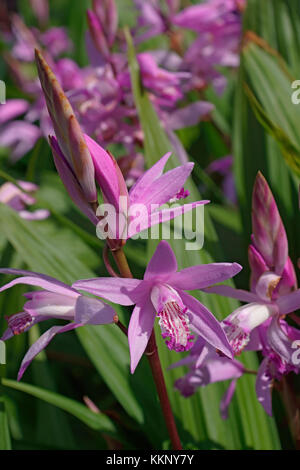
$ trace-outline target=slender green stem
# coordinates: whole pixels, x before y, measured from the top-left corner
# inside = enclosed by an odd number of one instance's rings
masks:
[[[133,277],[126,257],[122,248],[120,248],[116,250],[112,250],[112,254],[117,265],[120,273],[122,277],[127,278],[131,278]]]
[[[155,338],[154,330],[153,330],[148,343],[145,354],[147,355],[156,387],[162,411],[173,448],[175,450],[181,450],[182,448],[175,421],[170,402],[167,391],[159,356]],[[132,278],[133,277],[125,255],[122,248],[117,249],[119,250],[112,251],[115,261],[122,277]],[[126,334],[126,331],[119,325],[118,325],[122,331]]]
[[[182,447],[178,433],[174,417],[169,399],[165,382],[161,365],[157,347],[156,342],[154,330],[153,330],[146,349],[146,354],[149,361],[154,380],[165,421],[169,434],[171,441],[172,446],[174,450],[182,450]]]

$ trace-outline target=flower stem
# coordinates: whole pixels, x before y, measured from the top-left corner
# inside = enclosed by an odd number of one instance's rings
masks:
[[[146,352],[150,365],[159,398],[160,403],[173,448],[173,450],[182,450],[182,448],[175,421],[167,391],[164,378],[156,343],[155,334],[153,330],[147,346]]]
[[[145,354],[147,355],[156,387],[162,411],[173,448],[175,450],[182,450],[182,448],[175,421],[168,395],[159,356],[155,338],[154,330],[153,330],[148,343]],[[122,248],[117,249],[119,250],[112,250],[112,253],[119,270],[122,277],[132,278],[133,277],[125,255]],[[119,328],[125,333],[124,328]]]
[[[128,264],[127,259],[122,248],[120,248],[116,250],[112,250],[112,254],[120,272],[121,276],[125,278],[133,278],[130,268]]]

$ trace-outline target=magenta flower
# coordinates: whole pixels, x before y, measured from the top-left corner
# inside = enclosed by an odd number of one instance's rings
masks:
[[[284,348],[285,335],[281,333],[279,324],[281,316],[291,313],[300,307],[300,290],[295,290],[297,286],[295,272],[291,261],[288,255],[288,245],[286,233],[272,193],[263,175],[259,172],[256,178],[253,192],[252,215],[252,224],[253,228],[252,243],[249,248],[249,257],[252,274],[251,281],[251,293],[244,290],[237,290],[228,286],[218,286],[210,288],[206,292],[216,293],[241,300],[249,303],[237,309],[224,320],[229,340],[236,354],[240,353],[250,340],[250,333],[256,328],[272,317],[271,323],[268,322],[268,337],[270,342],[275,344],[271,337],[277,337],[277,348]]]
[[[39,41],[44,47],[51,56],[55,58],[64,53],[70,52],[72,48],[72,42],[68,37],[67,33],[65,29],[61,27],[51,27],[46,32],[40,33],[37,36]]]
[[[137,216],[138,224],[134,223],[135,217],[131,217],[128,233],[128,238],[132,238],[135,234],[152,226],[172,219],[177,216],[185,213],[200,205],[210,202],[205,200],[186,204],[172,208],[159,209],[163,204],[176,201],[187,197],[190,194],[182,189],[193,168],[194,164],[190,162],[169,171],[163,174],[164,168],[171,154],[169,153],[164,156],[138,179],[137,183],[129,190],[129,216],[130,214],[130,208],[135,205],[137,207],[142,206],[147,210]]]
[[[232,357],[232,352],[225,334],[219,323],[208,309],[193,297],[183,291],[198,289],[229,278],[238,273],[243,268],[235,263],[220,263],[194,266],[177,272],[177,264],[175,256],[169,244],[165,241],[161,241],[147,267],[143,280],[115,278],[100,278],[83,280],[75,282],[73,286],[121,305],[135,305],[129,325],[128,336],[131,361],[131,372],[133,373],[145,350],[152,331],[156,314],[159,318],[159,323],[163,337],[169,349],[177,351],[189,350],[193,346],[191,329],[196,333],[227,356]]]
[[[237,379],[241,377],[245,370],[244,365],[240,362],[234,359],[230,359],[219,354],[208,344],[202,338],[198,338],[190,352],[189,356],[172,365],[169,369],[185,365],[189,365],[191,370],[183,377],[178,379],[175,383],[175,388],[177,388],[184,397],[188,397],[195,393],[198,387],[205,386],[214,383],[226,380],[232,380],[220,403],[220,409],[223,420],[228,417],[228,408],[233,396],[237,383]]]
[[[190,29],[199,33],[194,42],[190,45],[183,58],[181,70],[186,70],[190,72],[192,77],[189,86],[190,89],[201,89],[211,83],[219,94],[222,93],[226,84],[226,79],[218,70],[219,66],[232,67],[237,67],[239,64],[239,45],[242,31],[241,24],[241,17],[240,12],[242,4],[236,0],[210,0],[197,5],[191,6],[181,11],[172,18],[172,22],[179,27]]]
[[[251,240],[252,242],[249,248],[249,262],[251,270],[251,290],[255,290],[261,276],[264,272],[272,272],[280,277],[280,279],[273,293],[273,297],[277,297],[282,294],[286,294],[297,287],[297,281],[293,265],[288,255],[288,244],[286,232],[275,201],[271,191],[263,175],[259,172],[256,178],[253,191],[252,206],[252,222],[253,234]]]
[[[103,194],[104,202],[111,204],[115,209],[116,216],[123,213],[124,217],[119,225],[115,224],[108,227],[109,238],[115,240],[131,238],[138,233],[156,224],[168,221],[193,209],[198,206],[210,202],[205,200],[168,208],[159,208],[164,204],[188,197],[188,192],[184,191],[183,187],[193,168],[193,163],[187,163],[163,174],[164,168],[171,154],[169,153],[164,156],[151,168],[143,174],[140,177],[128,193],[126,183],[120,169],[111,154],[107,152],[92,139],[85,134],[85,140],[94,165],[95,178]],[[99,222],[92,207],[86,201],[81,186],[69,166],[55,138],[51,136],[50,141],[56,167],[72,199],[97,227],[100,234],[104,232],[108,222],[105,217]],[[119,223],[119,216],[116,221]]]
[[[271,318],[273,319],[268,325],[268,340],[273,346],[275,350],[285,349],[287,339],[285,334],[281,331],[280,324],[280,319],[284,316],[295,311],[300,308],[300,289],[274,298],[273,294],[277,287],[280,281],[280,277],[270,272],[266,272],[260,278],[256,286],[256,293],[239,289],[235,289],[229,286],[221,285],[204,289],[207,293],[214,293],[237,299],[241,301],[250,303],[238,308],[223,321],[228,338],[235,354],[239,354],[250,341],[250,333],[255,329]]]
[[[29,107],[29,103],[22,99],[12,99],[0,106],[0,145],[4,147],[11,147],[11,158],[14,163],[19,159],[33,147],[41,135],[41,132],[39,128],[31,123],[23,120],[13,120],[18,117],[19,117],[27,111]]]
[[[8,328],[4,333],[0,339],[4,341],[27,330],[37,323],[54,318],[58,320],[66,320],[70,322],[65,325],[54,326],[47,330],[30,348],[23,359],[18,375],[18,380],[20,380],[28,366],[37,354],[46,347],[56,334],[66,332],[87,324],[97,325],[104,324],[113,323],[115,312],[111,307],[99,300],[83,296],[73,288],[49,276],[33,272],[13,269],[0,269],[0,273],[18,275],[22,276],[1,287],[0,292],[5,290],[18,284],[25,284],[40,287],[44,290],[26,293],[25,296],[28,300],[25,304],[22,312],[6,317]]]
[[[48,218],[50,214],[48,210],[43,209],[39,209],[31,212],[26,210],[26,206],[34,205],[36,201],[32,194],[38,190],[38,186],[32,183],[23,181],[18,181],[19,186],[25,191],[23,191],[15,185],[9,182],[3,184],[0,188],[0,203],[5,204],[13,209],[18,212],[20,216],[24,219],[31,220],[42,220]]]
[[[174,24],[178,26],[190,29],[200,33],[210,30],[212,25],[220,24],[220,26],[224,25],[226,21],[236,23],[238,10],[242,7],[241,1],[235,0],[207,0],[201,4],[188,7],[178,13],[173,19]]]
[[[150,53],[145,52],[137,55],[137,59],[139,64],[141,75],[143,85],[158,97],[158,103],[163,106],[172,107],[178,101],[184,97],[180,89],[180,79],[185,77],[186,74],[178,72],[170,72],[159,67],[153,57]]]
[[[157,36],[165,32],[166,32],[167,26],[164,15],[163,15],[158,0],[150,0],[146,2],[142,0],[134,0],[135,5],[139,12],[138,19],[137,17],[138,24],[138,28],[140,31],[138,35],[136,35],[136,41],[139,43],[149,39],[154,36]]]
[[[278,327],[271,336],[269,326],[272,320],[268,320],[254,331],[255,334],[246,349],[260,350],[264,358],[258,370],[256,382],[256,391],[258,400],[265,410],[267,414],[272,415],[272,394],[275,380],[280,381],[283,376],[292,372],[298,374],[300,371],[299,362],[293,358],[299,357],[300,331],[287,324],[285,320],[282,319],[278,321]]]
[[[106,59],[108,59],[110,55],[109,47],[100,21],[95,13],[91,10],[87,10],[87,18],[89,29],[90,34],[94,44],[99,53]]]
[[[49,19],[49,5],[48,0],[30,0],[31,7],[41,26],[45,26],[47,23]]]
[[[93,0],[92,5],[93,3],[93,9],[98,18],[100,24],[104,32],[107,39],[108,45],[111,46],[114,42],[118,24],[118,13],[116,4],[114,0]]]
[[[205,169],[208,174],[219,174],[222,178],[222,189],[224,194],[227,198],[232,204],[237,204],[237,199],[235,183],[233,173],[233,159],[232,154],[224,157],[216,159]]]

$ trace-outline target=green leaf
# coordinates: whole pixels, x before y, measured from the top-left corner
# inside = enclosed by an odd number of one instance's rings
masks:
[[[36,411],[37,415],[36,432],[36,438],[37,442],[41,442],[47,445],[60,446],[63,441],[65,448],[74,449],[76,444],[72,432],[70,425],[66,416],[58,409],[45,403],[39,402]],[[31,368],[34,383],[41,388],[56,392],[56,387],[55,381],[50,371],[45,351],[42,351],[33,362]],[[29,339],[30,347],[40,336],[39,326],[35,325],[29,330]]]
[[[105,415],[96,413],[90,410],[84,405],[64,396],[51,391],[22,382],[6,379],[2,379],[2,385],[31,395],[59,408],[69,413],[77,418],[89,427],[97,431],[112,433],[116,433],[116,428],[112,421]]]
[[[0,398],[0,450],[10,450],[11,448],[10,434],[9,432],[7,415],[5,405],[5,401],[2,395]]]
[[[248,97],[251,104],[253,110],[257,119],[263,126],[266,130],[275,140],[278,144],[283,155],[287,163],[296,174],[300,177],[300,148],[298,148],[291,142],[289,138],[284,131],[275,124],[269,117],[255,97],[247,85],[245,85],[245,91]]]

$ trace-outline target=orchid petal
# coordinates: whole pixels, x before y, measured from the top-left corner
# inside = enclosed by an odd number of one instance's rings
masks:
[[[158,210],[154,212],[150,212],[140,217],[137,225],[134,221],[129,224],[128,237],[126,238],[130,238],[138,233],[149,228],[149,227],[157,225],[157,224],[166,222],[186,213],[201,205],[205,205],[211,201],[204,200],[203,201],[199,201],[182,205],[173,208]]]
[[[50,144],[52,151],[55,165],[58,173],[72,200],[79,208],[91,221],[95,226],[99,221],[89,203],[87,202],[81,187],[78,181],[70,167],[61,151],[57,141],[52,135],[50,138]]]
[[[42,335],[39,338],[29,349],[24,357],[19,370],[18,375],[18,381],[20,381],[25,371],[35,357],[44,349],[45,349],[50,342],[54,337],[57,334],[69,331],[81,326],[81,324],[71,323],[64,326],[53,326]]]
[[[128,331],[128,339],[130,352],[131,362],[131,373],[135,373],[134,372],[146,348],[153,329],[153,326],[155,318],[155,310],[149,298],[145,302],[140,305],[136,305],[133,311],[130,321]]]
[[[122,305],[133,305],[138,301],[146,288],[146,286],[141,280],[126,278],[96,278],[90,279],[76,281],[73,285],[74,288],[83,290],[97,296],[102,297],[112,302]]]
[[[275,304],[270,304],[259,302],[254,302],[242,306],[233,311],[229,316],[225,318],[224,323],[233,325],[247,333],[250,333],[252,330],[260,325],[273,315],[278,314],[278,310]]]
[[[181,291],[178,291],[184,304],[189,310],[191,326],[196,333],[204,338],[207,342],[230,358],[232,358],[232,350],[227,338],[220,324],[209,310],[197,300],[193,297]]]
[[[7,274],[18,275],[25,276],[16,279],[1,287],[0,292],[1,292],[17,284],[26,284],[40,287],[54,293],[61,294],[76,298],[80,295],[74,289],[58,280],[49,276],[39,273],[23,270],[12,269],[6,268],[1,268],[0,273]]]
[[[91,324],[96,325],[113,323],[114,319],[115,313],[114,309],[108,305],[97,299],[92,298],[83,296],[79,296],[77,300],[75,310],[75,322],[83,324]]]
[[[276,288],[278,284],[280,281],[280,276],[277,275],[272,272],[266,271],[268,272],[263,273],[257,282],[255,290],[259,298],[265,301],[271,301],[273,297],[273,292]]]
[[[265,410],[268,415],[272,416],[272,395],[273,381],[270,376],[267,372],[268,364],[268,358],[265,358],[262,362],[259,368],[256,381],[256,392],[258,400],[261,404]]]
[[[30,325],[25,329],[24,328],[24,332],[28,331],[33,326],[36,324],[50,319],[52,317],[44,316],[36,316]],[[9,327],[8,327],[0,338],[0,340],[5,341],[6,341],[16,335],[14,333],[13,330]]]
[[[120,187],[116,170],[117,164],[108,152],[106,152],[103,148],[87,135],[84,135],[88,148],[92,157],[93,162],[95,169],[95,176],[98,183],[100,187],[104,197],[107,202],[112,204],[118,211],[119,205]]]
[[[74,310],[76,302],[76,297],[73,297],[51,292],[39,291],[41,292],[33,292],[31,299],[24,306],[24,310],[30,313],[34,318],[36,315],[69,320],[74,320]]]
[[[203,118],[208,116],[214,109],[214,105],[208,102],[204,101],[198,101],[179,109],[173,112],[168,120],[168,127],[174,130],[196,125]]]
[[[50,212],[47,210],[40,209],[32,212],[24,210],[19,211],[19,216],[25,220],[44,220],[50,216]]]
[[[228,380],[229,379],[238,378],[242,376],[244,371],[244,367],[242,363],[236,360],[232,360],[225,357],[218,357],[215,352],[215,357],[210,358],[205,361],[205,366],[208,370],[209,374],[209,383],[214,383],[220,381]]]
[[[144,280],[150,280],[153,278],[159,278],[159,279],[168,277],[177,270],[177,263],[175,255],[169,243],[163,240],[158,245],[146,269],[144,276]]]
[[[280,324],[280,320],[278,317],[274,317],[267,331],[267,335],[269,346],[287,363],[291,363],[291,358],[293,354],[294,350],[292,347],[292,341],[283,330]]]
[[[300,289],[283,296],[281,296],[277,299],[276,303],[279,309],[280,313],[281,314],[287,314],[295,311],[299,309],[300,309]]]
[[[139,202],[144,204],[148,208],[150,208],[151,204],[158,204],[159,206],[171,200],[181,189],[192,171],[194,164],[190,162],[183,165],[175,168],[169,171],[161,176],[151,184],[149,186],[146,193],[144,193],[142,198],[140,198]]]
[[[237,383],[237,379],[233,379],[235,380],[232,380],[224,395],[221,400],[220,405],[220,410],[221,416],[224,420],[228,418],[228,408],[232,400],[236,387]]]
[[[163,171],[166,164],[171,155],[171,152],[169,152],[166,154],[148,170],[139,178],[135,184],[131,189],[129,193],[130,197],[130,203],[138,203],[143,200],[143,195],[147,193],[149,186],[163,174]]]
[[[251,290],[254,291],[256,286],[256,284],[261,275],[266,271],[268,271],[268,267],[262,256],[253,245],[250,245],[248,249],[248,256],[249,264],[251,271]]]
[[[189,290],[202,289],[212,285],[213,284],[224,281],[236,275],[242,268],[238,263],[212,263],[210,264],[206,264],[189,267],[182,270],[172,275],[168,282],[172,287],[184,290]]]
[[[21,99],[11,99],[6,101],[6,103],[1,105],[0,108],[0,124],[2,124],[10,120],[15,118],[20,115],[24,113],[28,110],[29,106],[29,102],[25,100]]]
[[[232,298],[237,299],[244,302],[258,302],[259,300],[256,294],[240,289],[236,289],[230,286],[224,285],[219,285],[217,286],[209,287],[201,290],[207,293],[212,294],[216,294]]]

